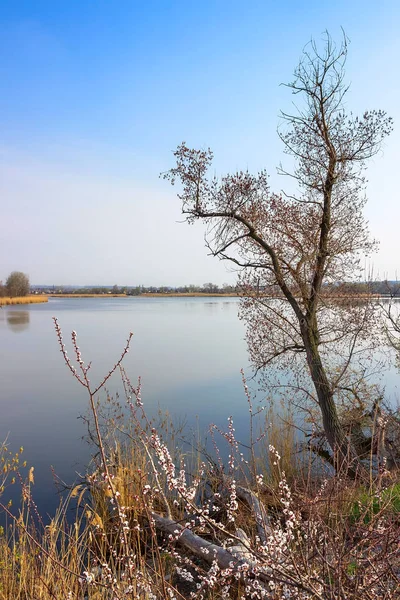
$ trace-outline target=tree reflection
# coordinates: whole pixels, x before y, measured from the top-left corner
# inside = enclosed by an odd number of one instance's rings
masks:
[[[29,311],[23,310],[6,310],[7,325],[13,332],[17,333],[28,329],[30,321],[30,315]]]

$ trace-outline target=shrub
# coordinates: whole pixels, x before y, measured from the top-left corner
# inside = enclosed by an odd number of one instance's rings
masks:
[[[7,293],[10,297],[25,296],[29,294],[30,290],[29,277],[25,274],[21,272],[15,271],[8,276],[6,281],[6,285]]]

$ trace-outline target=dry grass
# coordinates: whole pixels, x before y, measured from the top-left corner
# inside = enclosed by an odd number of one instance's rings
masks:
[[[0,297],[0,306],[11,305],[31,304],[36,303],[41,303],[48,302],[48,297],[44,295],[28,295],[30,296],[16,297]]]
[[[64,511],[59,512],[45,529],[35,524],[26,505],[18,520],[13,522],[4,532],[0,539],[0,600],[27,600],[36,599],[44,600],[81,597],[82,589],[79,583],[79,576],[85,568],[86,555],[89,544],[88,536],[89,532],[87,527],[79,533],[79,519],[71,526],[66,525]]]
[[[160,483],[169,502],[177,498],[176,491],[169,491],[163,473],[153,473],[154,465],[159,466],[155,456],[153,464],[141,446],[140,437],[129,426],[122,437],[124,444],[115,439],[113,428],[106,434],[108,447],[113,449],[109,457],[109,468],[129,525],[128,541],[136,564],[129,592],[124,581],[122,565],[126,559],[121,551],[120,524],[110,488],[101,476],[102,464],[84,481],[76,487],[48,525],[43,526],[36,515],[31,497],[33,480],[28,476],[22,488],[22,509],[0,535],[0,600],[148,600],[155,598],[162,600],[188,600],[191,591],[198,600],[222,600],[221,590],[226,586],[223,573],[218,573],[218,583],[197,596],[195,584],[186,583],[179,574],[179,568],[186,568],[193,573],[196,582],[206,575],[209,567],[199,559],[192,561],[189,554],[149,527],[149,511],[162,511],[163,499],[153,491]],[[282,488],[269,478],[269,483],[253,484],[252,488],[265,505],[275,546],[282,535],[287,544],[282,560],[289,561],[289,570],[282,569],[284,575],[297,569],[298,583],[308,585],[307,573],[311,569],[319,586],[312,590],[296,596],[296,585],[287,587],[287,596],[277,586],[274,598],[278,600],[288,597],[316,600],[323,598],[359,598],[392,600],[397,597],[395,589],[398,566],[396,555],[399,510],[395,510],[393,497],[399,486],[389,486],[392,495],[381,499],[378,506],[376,490],[364,490],[358,484],[332,479],[323,484],[312,482],[309,489],[293,492],[291,509],[299,516],[294,524],[293,540],[287,533],[288,528],[279,524],[288,518],[281,500]],[[216,541],[234,534],[238,526],[247,534],[253,558],[269,564],[267,557],[260,557],[255,540],[255,522],[249,508],[239,501],[234,527],[225,521],[223,504],[213,516],[219,521],[217,531],[207,522],[198,533]],[[251,597],[239,594],[239,585],[233,581],[225,595],[225,600]],[[176,523],[186,522],[182,506],[172,509]],[[369,578],[377,590],[366,596],[364,580]],[[10,474],[18,470],[19,461],[8,458]],[[340,597],[335,582],[343,579],[346,590]],[[388,582],[381,588],[375,582],[377,573]],[[281,563],[274,576],[279,580]],[[95,578],[91,583],[87,582],[92,573]],[[72,502],[79,505],[80,509],[73,508]],[[388,533],[380,533],[385,525]],[[288,436],[283,447],[290,444]],[[386,553],[389,567],[385,567]]]
[[[33,478],[30,474],[22,485],[22,508],[13,518],[8,514],[11,524],[0,533],[0,600],[149,600],[153,598],[187,600],[192,592],[197,600],[222,600],[221,590],[226,588],[225,599],[251,597],[239,594],[240,583],[227,581],[223,572],[218,573],[218,582],[197,596],[195,584],[182,580],[179,569],[189,569],[197,582],[208,576],[208,565],[198,558],[193,561],[191,555],[152,528],[149,518],[151,511],[162,512],[165,508],[163,497],[155,489],[161,487],[177,524],[187,521],[176,490],[171,490],[148,440],[154,430],[148,422],[142,432],[128,420],[125,430],[120,418],[106,421],[104,444],[109,450],[107,464],[113,482],[112,487],[118,496],[129,527],[127,539],[135,564],[131,585],[126,585],[124,573],[125,555],[122,551],[120,519],[101,463],[74,489],[48,525],[43,526],[32,502]],[[265,477],[265,482],[247,482],[264,504],[273,541],[273,551],[278,552],[281,537],[286,545],[277,568],[271,563],[277,582],[284,574],[289,581],[286,596],[277,583],[275,600],[289,597],[316,600],[323,598],[359,598],[392,600],[397,597],[395,590],[398,568],[397,550],[399,485],[390,485],[385,495],[374,489],[366,490],[358,484],[331,479],[323,483],[309,482],[308,490],[297,484],[293,473],[291,512],[281,503],[283,490],[276,477]],[[237,526],[246,533],[252,559],[269,566],[269,557],[260,555],[255,536],[255,522],[250,510],[240,501],[235,512],[235,524],[231,524],[225,519],[226,497],[212,517],[218,520],[217,528],[206,520],[197,533],[215,541],[234,535]],[[295,441],[287,430],[287,423],[277,420],[272,425],[272,438],[281,442],[282,462],[293,472],[298,465],[290,465],[289,445]],[[19,471],[19,455],[12,457],[3,446],[4,461],[3,478]],[[206,468],[202,475],[196,473],[204,494],[210,485],[210,471]],[[343,596],[338,595],[335,582],[341,580],[346,589]],[[238,477],[243,468],[239,454],[238,467],[230,476]],[[174,462],[182,467],[182,458],[188,465],[189,457],[176,456]],[[371,579],[371,594],[364,595],[366,579]],[[310,587],[307,572],[314,572],[316,584]],[[296,595],[297,584],[306,586],[302,595]],[[293,519],[293,536],[290,527],[279,524]],[[264,462],[272,461],[265,447]],[[290,578],[297,568],[297,578],[293,585]],[[204,506],[209,506],[207,498],[203,498]],[[381,585],[377,573],[386,582]],[[280,463],[273,474],[278,475]],[[72,508],[76,502],[81,509]]]

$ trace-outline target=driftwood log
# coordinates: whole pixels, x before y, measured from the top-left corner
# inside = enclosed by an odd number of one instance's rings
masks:
[[[157,530],[164,534],[173,536],[181,548],[211,565],[215,561],[221,570],[230,569],[241,573],[241,579],[245,573],[247,577],[254,569],[260,582],[267,583],[272,579],[270,570],[262,567],[256,560],[251,550],[251,542],[243,530],[237,529],[235,535],[229,536],[235,540],[235,545],[227,547],[208,541],[169,517],[165,517],[152,511],[151,517]],[[261,543],[265,544],[272,532],[270,525],[270,521],[265,508],[257,497],[255,493],[245,487],[237,486],[236,492],[238,499],[247,503],[256,521],[257,533]]]

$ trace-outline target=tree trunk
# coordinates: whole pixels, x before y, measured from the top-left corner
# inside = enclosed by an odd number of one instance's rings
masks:
[[[303,319],[301,326],[302,335],[306,350],[306,357],[312,380],[315,388],[322,417],[323,425],[327,440],[333,452],[334,462],[337,472],[355,477],[360,469],[359,459],[350,441],[346,436],[342,426],[339,420],[332,390],[318,350],[318,337],[308,323]]]

